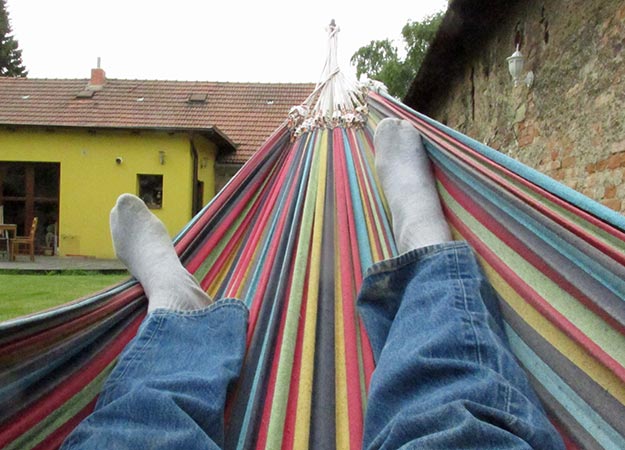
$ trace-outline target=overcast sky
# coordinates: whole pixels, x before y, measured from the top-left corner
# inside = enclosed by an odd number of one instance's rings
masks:
[[[402,27],[409,20],[418,20],[445,7],[448,0],[424,0],[413,2],[402,0],[381,0],[376,7],[365,6],[374,2],[347,0],[294,1],[290,0],[222,0],[216,1],[188,0],[6,0],[14,36],[19,42],[24,62],[31,78],[87,78],[99,55],[108,78],[226,81],[280,82],[316,82],[320,76],[326,53],[326,27],[334,17],[341,30],[339,37],[339,57],[342,69],[354,71],[348,67],[350,56],[360,47],[375,39],[399,39]]]

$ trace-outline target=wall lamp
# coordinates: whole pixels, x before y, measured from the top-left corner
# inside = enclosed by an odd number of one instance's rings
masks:
[[[519,50],[519,45],[517,44],[515,52],[511,56],[507,58],[509,72],[513,79],[515,87],[518,86],[522,78],[523,69],[525,60],[525,58]],[[523,81],[528,88],[532,86],[534,81],[534,75],[532,71],[528,71]]]
[[[165,151],[161,150],[157,153],[159,153],[159,163],[162,165],[166,164],[165,163],[165,159],[166,155]]]

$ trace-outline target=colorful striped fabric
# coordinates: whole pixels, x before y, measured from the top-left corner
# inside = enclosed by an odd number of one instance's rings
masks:
[[[532,170],[399,104],[394,104],[387,113],[411,120],[426,137],[427,147],[434,162],[441,196],[448,219],[458,238],[468,240],[478,253],[492,283],[500,295],[508,333],[513,350],[527,371],[554,422],[573,448],[625,449],[625,222],[625,218]]]
[[[390,98],[371,92],[368,97],[369,117],[365,127],[317,129],[292,140],[286,125],[278,129],[216,198],[175,239],[181,259],[211,296],[242,298],[251,310],[247,354],[240,380],[227,406],[227,448],[360,449],[368,383],[374,366],[367,337],[355,309],[355,298],[367,266],[396,254],[386,209],[374,175],[372,138],[377,123],[386,116],[406,118],[422,132],[433,161],[445,211],[456,236],[472,243],[501,299],[511,345],[533,381],[552,419],[572,448],[625,449],[625,218],[484,146],[417,113]],[[145,299],[137,283],[130,281],[106,291],[42,314],[0,324],[0,447],[9,449],[56,448],[71,429],[92,409],[99,390],[123,346],[132,338],[145,313]]]

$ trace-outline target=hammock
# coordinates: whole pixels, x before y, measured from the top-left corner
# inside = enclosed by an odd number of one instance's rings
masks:
[[[445,212],[456,238],[467,240],[476,250],[494,287],[498,291],[512,348],[529,375],[552,420],[571,448],[625,449],[625,218],[487,147],[416,112],[382,93],[353,91],[347,99],[337,94],[345,88],[330,64],[327,80],[311,98],[308,107],[330,101],[332,114],[314,117],[297,109],[229,183],[177,236],[174,243],[183,263],[213,298],[238,297],[250,307],[248,349],[240,379],[226,406],[226,448],[249,449],[360,449],[368,383],[375,365],[365,331],[355,309],[356,294],[368,265],[396,254],[387,210],[374,173],[372,135],[383,117],[405,118],[420,130],[432,160]],[[57,448],[66,436],[93,408],[100,388],[126,343],[133,337],[145,313],[146,301],[140,286],[131,279],[105,291],[46,312],[0,324],[0,447],[8,449]]]

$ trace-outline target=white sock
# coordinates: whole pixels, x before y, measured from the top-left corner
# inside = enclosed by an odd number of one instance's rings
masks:
[[[211,298],[202,290],[197,281],[181,264],[165,227],[159,219],[150,212],[142,200],[132,194],[122,194],[110,214],[110,225],[114,248],[119,259],[124,262],[130,272],[141,284],[149,301],[148,313],[160,308],[185,311],[200,309],[212,303]]]
[[[408,121],[387,118],[379,123],[374,137],[376,170],[392,215],[393,231],[398,250],[401,253],[420,247],[451,241],[452,236],[441,206],[431,165],[418,132]]]

